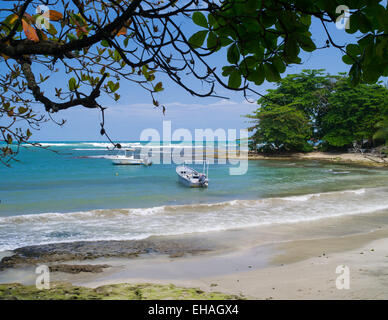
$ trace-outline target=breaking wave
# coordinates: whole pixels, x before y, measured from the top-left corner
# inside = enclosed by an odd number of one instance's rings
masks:
[[[205,232],[281,223],[294,223],[355,214],[366,214],[382,210],[388,209],[388,189],[384,188],[350,190],[250,200],[235,200],[213,203],[174,205],[168,205],[145,208],[103,209],[65,213],[45,213],[3,217],[0,218],[0,228],[6,228],[8,236],[0,233],[0,250],[9,250],[22,246],[54,242],[96,240],[121,240],[142,239],[150,236],[175,235],[197,232]],[[10,239],[9,232],[16,236]]]

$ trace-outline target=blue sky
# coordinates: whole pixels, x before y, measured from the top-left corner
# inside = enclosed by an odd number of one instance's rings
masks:
[[[241,93],[228,91],[222,88],[217,89],[218,94],[228,97],[230,99],[210,98],[200,98],[194,97],[163,76],[159,76],[163,82],[165,90],[159,94],[157,98],[160,103],[166,106],[166,114],[162,115],[161,108],[154,108],[149,94],[135,85],[122,81],[118,93],[122,96],[118,102],[103,96],[98,100],[103,106],[108,107],[105,118],[107,131],[113,140],[138,140],[142,130],[146,128],[154,128],[161,131],[163,120],[172,120],[172,129],[185,128],[194,131],[194,128],[207,128],[242,129],[248,126],[247,120],[242,116],[251,112],[257,108],[256,104],[247,102]],[[40,131],[33,132],[33,140],[49,141],[66,140],[103,140],[99,133],[101,120],[99,111],[78,107],[58,113],[53,117],[58,120],[67,119],[66,125],[60,127],[54,123],[47,123],[43,125]],[[349,71],[349,66],[344,64],[341,59],[342,53],[337,48],[328,48],[309,53],[303,52],[301,56],[303,64],[289,67],[284,75],[291,73],[297,73],[304,69],[325,69],[332,74]],[[337,30],[334,25],[330,25],[329,30],[336,43],[343,44],[355,42],[355,35],[349,35],[343,30]],[[324,46],[327,38],[320,23],[313,20],[312,29],[313,39],[317,47]],[[223,51],[217,55],[209,59],[210,63],[220,69],[226,60]],[[253,89],[265,95],[266,90],[275,86],[267,82]],[[197,30],[188,21],[184,27],[189,35]],[[67,80],[56,77],[52,89],[58,85],[57,81],[63,81],[63,86],[67,86]],[[259,98],[251,95],[252,100]]]

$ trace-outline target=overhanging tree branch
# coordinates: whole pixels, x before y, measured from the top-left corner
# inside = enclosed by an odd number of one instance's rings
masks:
[[[106,72],[96,86],[89,95],[83,98],[79,98],[73,99],[69,101],[61,103],[54,102],[49,99],[42,94],[40,87],[36,83],[35,77],[31,70],[30,62],[26,61],[20,61],[21,67],[24,75],[27,81],[28,88],[32,91],[34,98],[45,106],[46,111],[51,112],[56,112],[70,108],[77,105],[83,106],[87,108],[98,108],[99,104],[95,101],[100,95],[100,89],[107,76]]]

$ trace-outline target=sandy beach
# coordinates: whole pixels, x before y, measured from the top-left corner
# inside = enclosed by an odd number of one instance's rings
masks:
[[[172,283],[178,286],[187,287],[197,287],[208,292],[217,291],[229,294],[233,294],[250,299],[388,299],[388,276],[387,272],[388,260],[388,229],[379,226],[373,231],[357,233],[354,228],[349,226],[343,230],[345,235],[340,236],[336,234],[338,230],[328,237],[316,236],[309,239],[295,240],[301,237],[294,234],[288,237],[296,239],[277,243],[268,243],[245,248],[215,256],[205,256],[193,257],[180,260],[162,259],[152,262],[142,261],[140,267],[144,272],[136,272],[132,267],[116,273],[78,284],[95,287],[106,284],[127,282],[134,283],[152,283],[163,284]],[[342,264],[348,267],[350,272],[350,288],[341,290],[336,288],[336,279],[339,275],[335,269]],[[288,232],[299,230],[302,234],[307,235],[303,229],[296,226],[282,226],[273,230],[274,233],[288,230]],[[327,221],[327,228],[339,228],[336,221]],[[315,226],[308,224],[303,228],[309,228],[312,233]],[[271,235],[280,240],[285,234]],[[268,236],[267,241],[272,237]]]
[[[49,250],[43,246],[37,247],[27,263],[21,264],[17,262],[14,266],[5,268],[0,272],[0,283],[17,282],[28,285],[34,284],[36,276],[34,272],[36,264],[83,266],[87,265],[104,266],[101,270],[76,270],[72,272],[61,267],[51,273],[51,281],[56,282],[68,282],[75,286],[90,288],[99,288],[103,286],[128,283],[134,285],[147,283],[154,285],[174,285],[180,288],[196,288],[201,294],[222,293],[244,299],[388,299],[388,276],[387,272],[388,260],[388,222],[387,212],[383,211],[372,215],[358,215],[294,224],[282,224],[257,228],[239,229],[212,233],[150,239],[146,246],[160,249],[147,253],[142,253],[131,256],[120,254],[109,256],[102,252],[107,248],[128,246],[128,243],[106,243],[98,257],[100,245],[94,244],[95,257],[91,258],[90,244],[67,244],[72,248],[85,246],[90,255],[79,255],[75,258],[61,256],[61,245],[53,246]],[[341,289],[336,288],[336,268],[342,264],[349,268],[350,289]],[[176,243],[181,243],[180,249],[176,249]]]
[[[196,287],[208,292],[217,291],[229,294],[233,294],[250,299],[388,299],[387,287],[388,283],[387,271],[388,258],[387,254],[388,238],[373,241],[359,248],[335,253],[328,252],[317,256],[293,263],[287,263],[294,260],[294,256],[283,255],[278,259],[284,263],[275,266],[260,268],[250,271],[237,271],[231,274],[185,280],[177,280],[173,279],[157,280],[153,278],[126,278],[85,283],[81,283],[81,285],[96,287],[103,285],[115,283],[141,283],[172,284],[182,287]],[[343,264],[349,267],[350,273],[350,288],[340,290],[336,288],[336,279],[338,275],[334,272],[338,266]],[[299,254],[311,253],[313,251],[318,254],[323,251],[309,245],[307,240],[303,247],[299,245]],[[326,249],[324,241],[313,244],[319,244]],[[162,262],[156,268],[165,267]],[[171,262],[169,268],[176,268]],[[347,239],[350,243],[354,238]],[[292,247],[294,243],[286,245]],[[349,243],[344,246],[348,247]]]
[[[388,166],[388,161],[386,158],[382,158],[375,155],[367,154],[355,153],[337,152],[339,153],[331,152],[324,152],[314,151],[316,152],[300,153],[295,153],[276,155],[275,153],[274,155],[254,153],[249,152],[248,157],[249,160],[312,160],[332,162],[337,163],[352,164],[356,164],[370,166]]]

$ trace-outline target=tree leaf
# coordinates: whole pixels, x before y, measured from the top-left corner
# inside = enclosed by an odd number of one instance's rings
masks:
[[[220,37],[220,42],[222,47],[228,46],[229,44],[233,43],[233,40],[227,37],[222,37],[224,36]]]
[[[236,44],[232,44],[228,49],[227,54],[227,59],[229,63],[233,64],[237,64],[239,60],[240,56],[240,54],[238,48]]]
[[[22,114],[26,113],[29,109],[26,107],[19,107],[18,109],[18,113],[21,114]]]
[[[76,28],[76,33],[79,38],[83,35],[85,34],[86,36],[88,33],[88,31],[85,26],[80,26]]]
[[[158,82],[155,86],[154,88],[155,92],[158,92],[163,90],[163,86],[162,82]]]
[[[25,34],[27,38],[27,39],[31,40],[35,42],[39,42],[39,38],[37,34],[35,29],[23,19],[22,20],[23,29]]]
[[[278,71],[277,70],[273,65],[269,63],[265,63],[264,66],[265,75],[266,79],[270,82],[275,82],[281,80],[281,78]]]
[[[192,35],[189,40],[189,44],[194,48],[198,48],[202,46],[207,35],[208,31],[204,30],[202,31],[200,31]]]
[[[303,50],[307,52],[311,52],[315,50],[316,49],[316,45],[314,43],[311,39],[311,38],[302,34],[299,34],[297,39],[299,44],[302,48]]]
[[[353,60],[350,56],[346,55],[342,56],[342,59],[345,64],[351,65],[356,61],[353,61]]]
[[[355,14],[350,15],[349,22],[349,28],[345,29],[346,32],[350,34],[354,34],[358,29],[357,13]]]
[[[228,76],[237,68],[234,66],[223,66],[222,69],[223,70],[222,75],[224,76]]]
[[[127,36],[124,40],[123,42],[125,47],[129,46],[128,45],[129,39],[131,37]]]
[[[203,30],[195,33],[190,37],[189,42],[190,44],[194,49],[202,47],[204,41],[208,32],[209,31]]]
[[[285,72],[286,68],[286,67],[282,59],[278,56],[274,56],[271,60],[272,63],[275,67],[279,73],[281,73]]]
[[[103,47],[109,47],[109,45],[108,41],[104,39],[105,40],[103,40],[100,42]]]
[[[76,80],[73,76],[68,82],[70,91],[74,91],[76,86]]]
[[[74,34],[68,33],[66,35],[70,41],[74,41],[78,39],[77,38]]]
[[[242,61],[240,65],[246,64],[248,68],[252,68],[253,67],[258,63],[258,59],[254,56],[249,56],[247,57]]]
[[[207,48],[211,50],[215,50],[218,43],[217,38],[214,32],[210,32],[207,39]]]
[[[45,17],[52,21],[58,21],[63,19],[63,15],[59,12],[54,10],[47,10],[49,11],[45,11],[43,15]]]
[[[353,57],[356,57],[361,54],[361,50],[359,46],[355,44],[349,44],[346,46],[346,50],[347,54]]]
[[[359,67],[358,64],[353,64],[349,72],[349,75],[350,81],[353,86],[357,85],[360,81],[361,76],[361,72]]]
[[[118,82],[114,83],[114,82],[110,80],[107,84],[112,93],[118,90],[120,86],[120,83]]]
[[[127,28],[126,27],[122,27],[116,35],[116,36],[125,35],[127,34]]]
[[[284,47],[284,52],[286,59],[290,62],[296,62],[296,60],[298,57],[299,50],[296,42],[295,39],[290,37],[287,40]]]
[[[256,69],[251,71],[247,78],[249,81],[253,81],[256,85],[260,85],[264,82],[265,78],[265,74],[264,70],[263,65],[261,65]]]
[[[256,11],[256,9],[261,7],[261,0],[247,0],[246,7],[248,11],[252,12]]]
[[[5,24],[9,26],[9,27],[13,27],[13,26],[16,22],[18,18],[19,17],[15,14],[12,14],[8,16],[3,22]]]
[[[57,31],[54,26],[50,23],[49,25],[49,29],[47,30],[50,35],[55,36],[57,33]]]
[[[192,17],[193,22],[198,25],[202,27],[206,28],[208,27],[208,23],[206,18],[204,14],[200,12],[195,12]]]
[[[241,76],[238,70],[236,68],[231,74],[229,78],[228,85],[230,87],[236,89],[240,87],[241,83]]]

